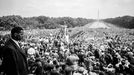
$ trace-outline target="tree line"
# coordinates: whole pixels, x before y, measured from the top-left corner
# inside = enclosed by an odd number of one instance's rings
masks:
[[[16,26],[20,26],[24,28],[25,29],[53,29],[58,28],[62,25],[67,25],[68,28],[73,27],[71,28],[75,27],[84,26],[84,25],[95,21],[94,19],[78,18],[64,17],[56,17],[58,18],[52,17],[43,16],[31,17],[22,17],[18,15],[11,15],[9,16],[4,16],[0,17],[0,30],[10,30],[14,27]]]
[[[119,27],[133,29],[134,27],[134,17],[130,16],[121,16],[123,17],[119,17],[113,18],[103,19],[103,21],[110,23]]]

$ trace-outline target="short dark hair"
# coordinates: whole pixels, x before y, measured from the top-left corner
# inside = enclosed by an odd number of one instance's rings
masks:
[[[21,29],[22,30],[24,29],[21,27],[14,27],[11,31],[11,35],[13,35],[15,33],[20,33]]]

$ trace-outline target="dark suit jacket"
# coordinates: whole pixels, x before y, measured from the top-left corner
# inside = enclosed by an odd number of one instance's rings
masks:
[[[9,39],[6,43],[4,48],[3,61],[3,65],[4,71],[6,74],[7,75],[27,75],[28,73],[28,68],[27,63],[26,56],[23,50],[17,46],[17,44],[11,39]]]

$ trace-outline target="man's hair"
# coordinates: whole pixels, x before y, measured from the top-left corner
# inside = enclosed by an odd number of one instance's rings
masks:
[[[21,27],[14,27],[11,31],[11,35],[13,35],[15,33],[20,33],[21,29],[22,30],[24,29]]]

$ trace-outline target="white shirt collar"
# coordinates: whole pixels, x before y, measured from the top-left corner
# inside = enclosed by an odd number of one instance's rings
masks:
[[[11,38],[18,46],[19,48],[20,46],[18,42],[19,41],[17,41],[12,38]]]

